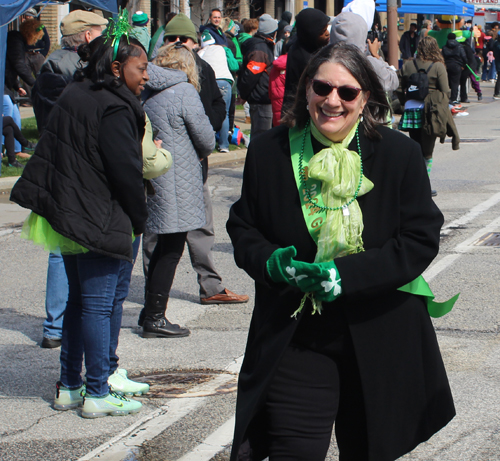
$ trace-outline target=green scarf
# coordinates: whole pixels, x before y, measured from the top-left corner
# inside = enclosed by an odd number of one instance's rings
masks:
[[[313,123],[309,122],[303,130],[296,127],[289,130],[289,139],[293,169],[300,197],[303,214],[309,233],[318,246],[315,262],[329,261],[335,258],[363,251],[362,233],[363,229],[362,213],[358,203],[354,196],[359,186],[358,196],[368,193],[375,185],[361,173],[361,153],[352,152],[347,148],[358,130],[359,121],[352,129],[345,139],[340,143],[333,143],[321,134]],[[424,297],[431,317],[440,317],[451,311],[460,294],[442,303],[433,302],[434,295],[425,279],[421,275],[397,290]],[[301,311],[307,298],[310,298],[313,306],[313,313],[321,311],[321,303],[315,300],[312,294],[306,294],[294,315],[295,316]],[[312,147],[311,134],[321,143],[327,147],[315,155]],[[301,166],[304,174],[305,184],[302,183]],[[302,166],[300,161],[302,151]],[[325,210],[331,207],[335,210]]]
[[[310,178],[321,181],[321,195],[326,206],[326,219],[320,231],[317,243],[318,247],[315,262],[331,261],[335,258],[363,251],[363,243],[362,239],[363,223],[362,213],[356,198],[369,192],[374,187],[373,183],[362,174],[361,159],[360,154],[347,148],[356,134],[358,127],[359,121],[341,143],[333,143],[321,134],[314,124],[310,125],[313,137],[327,147],[313,156],[308,165],[308,174]]]

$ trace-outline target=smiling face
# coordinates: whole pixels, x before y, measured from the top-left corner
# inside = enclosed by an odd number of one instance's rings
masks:
[[[218,11],[213,11],[211,14],[210,18],[209,18],[211,23],[216,26],[219,27],[222,19],[221,13]]]
[[[148,61],[146,53],[142,49],[141,56],[131,56],[125,63],[121,64],[117,61],[113,62],[112,66],[113,74],[121,79],[135,96],[139,96],[144,89],[144,85],[149,79],[147,72]]]
[[[351,130],[362,113],[367,101],[369,97],[369,92],[361,91],[355,99],[349,102],[341,100],[338,95],[337,89],[334,89],[328,96],[319,96],[313,91],[311,82],[308,82],[306,93],[309,111],[312,121],[321,133],[333,142],[339,142],[343,140]],[[327,82],[336,87],[347,86],[361,88],[360,84],[344,66],[338,63],[327,62],[320,66],[314,78],[323,82]]]

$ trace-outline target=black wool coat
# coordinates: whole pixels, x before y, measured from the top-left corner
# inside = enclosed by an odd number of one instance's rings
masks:
[[[342,309],[352,339],[358,365],[366,415],[370,461],[389,461],[400,457],[446,425],[455,415],[453,401],[434,330],[423,298],[396,290],[421,274],[438,253],[439,237],[443,216],[431,198],[429,180],[418,144],[401,133],[383,127],[377,128],[382,135],[381,141],[370,141],[360,128],[360,140],[364,173],[375,185],[371,191],[358,199],[363,215],[364,252],[335,259],[342,282],[342,296],[332,303],[324,303],[322,316],[311,316],[308,308],[295,320],[289,317],[298,307],[303,294],[285,284],[275,284],[267,277],[266,262],[276,249],[295,245],[298,260],[313,262],[317,248],[306,227],[292,168],[287,127],[281,126],[264,133],[250,144],[246,160],[241,198],[231,208],[227,229],[233,243],[236,263],[255,280],[256,297],[245,356],[239,379],[235,434],[231,460],[242,459],[260,460],[267,456],[262,411],[267,389],[283,353],[300,325],[310,329],[312,342],[328,336],[335,310]],[[349,148],[357,150],[355,138]]]
[[[112,76],[106,76],[106,82],[103,88],[94,91],[92,82],[88,80],[69,84],[57,101],[49,116],[48,122],[35,151],[11,193],[11,200],[45,218],[55,231],[90,250],[108,256],[133,262],[132,233],[139,234],[144,232],[147,213],[142,174],[142,142],[145,124],[145,114],[138,100],[126,86],[115,87],[111,84]]]

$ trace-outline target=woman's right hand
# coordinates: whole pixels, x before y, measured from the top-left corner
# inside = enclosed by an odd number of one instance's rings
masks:
[[[162,141],[159,139],[157,139],[153,141],[156,146],[158,149],[162,148]]]

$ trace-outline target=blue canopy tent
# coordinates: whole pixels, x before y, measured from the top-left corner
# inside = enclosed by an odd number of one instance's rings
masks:
[[[415,14],[434,14],[438,15],[443,14],[447,15],[470,16],[470,17],[474,16],[474,8],[473,4],[469,4],[459,0],[401,0],[402,6],[398,9],[398,13],[404,14],[408,13]],[[376,10],[380,12],[387,12],[387,0],[376,0],[377,5]],[[346,5],[353,0],[345,0],[343,5]]]
[[[3,92],[4,85],[6,54],[7,25],[29,8],[41,3],[45,3],[38,0],[0,0],[0,84]],[[99,9],[105,10],[113,13],[117,13],[117,0],[85,0],[81,2]],[[0,129],[2,125],[2,121],[0,119]]]

